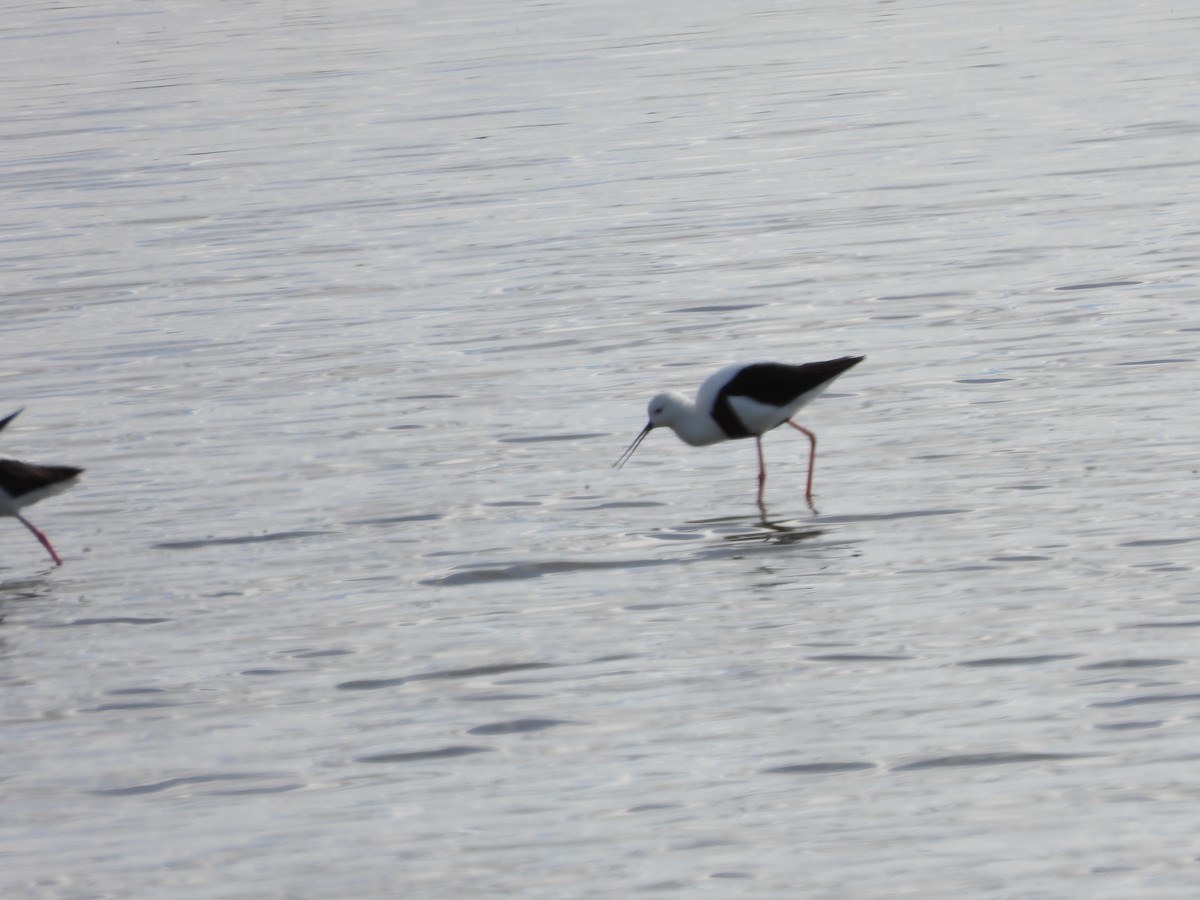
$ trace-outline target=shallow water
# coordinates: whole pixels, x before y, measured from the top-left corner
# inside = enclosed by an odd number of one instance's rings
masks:
[[[6,407],[28,409],[3,435],[7,455],[87,466],[79,488],[29,511],[66,560],[59,570],[15,521],[0,531],[0,673],[7,752],[0,774],[0,886],[9,897],[855,896],[1189,897],[1194,892],[1198,667],[1196,420],[1187,411],[1198,351],[1195,14],[1171,4],[1028,4],[972,10],[946,4],[566,4],[399,6],[362,2],[15,7],[5,24],[0,159]],[[814,514],[803,503],[805,439],[769,435],[766,517],[754,506],[754,446],[744,441],[696,450],[656,431],[620,473],[610,467],[644,423],[646,399],[660,388],[688,391],[727,360],[803,360],[868,355],[803,415],[820,437]]]

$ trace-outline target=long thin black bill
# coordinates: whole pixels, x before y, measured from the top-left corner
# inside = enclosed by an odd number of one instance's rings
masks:
[[[648,423],[635,439],[629,447],[614,464],[614,468],[619,469],[626,463],[643,440],[654,427],[653,423]]]

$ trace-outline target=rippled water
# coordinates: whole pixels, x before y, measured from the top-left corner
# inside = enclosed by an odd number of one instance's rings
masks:
[[[3,435],[7,455],[88,467],[77,489],[29,511],[66,560],[58,570],[17,522],[0,521],[0,676],[6,752],[0,771],[0,884],[6,897],[914,896],[1189,897],[1198,878],[1196,746],[1200,701],[1196,417],[1189,414],[1200,329],[1195,13],[1179,4],[641,4],[117,3],[94,7],[13,6],[0,30],[0,246],[4,275],[3,409],[29,407]],[[696,450],[656,431],[620,473],[610,466],[644,423],[646,399],[661,388],[689,391],[726,360],[806,360],[866,354],[803,418],[820,435],[815,514],[803,503],[805,440],[779,431],[767,437],[767,517],[754,506],[754,447],[745,441]]]

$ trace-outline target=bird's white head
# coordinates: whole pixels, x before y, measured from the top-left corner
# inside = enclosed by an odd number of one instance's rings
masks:
[[[692,405],[690,401],[682,395],[674,392],[663,392],[653,397],[648,404],[648,422],[651,427],[673,427],[687,412]]]
[[[652,398],[648,405],[648,423],[613,466],[619,469],[625,464],[652,429],[659,427],[669,427],[676,429],[685,420],[693,406],[687,398],[675,392],[663,392]]]

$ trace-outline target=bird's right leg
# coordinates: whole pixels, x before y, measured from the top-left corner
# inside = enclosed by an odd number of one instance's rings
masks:
[[[35,526],[21,514],[15,513],[16,518],[29,529],[49,553],[57,566],[61,566],[62,562],[46,536]]]

